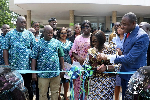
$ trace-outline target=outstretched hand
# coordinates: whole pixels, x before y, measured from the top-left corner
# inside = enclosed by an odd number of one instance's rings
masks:
[[[85,59],[84,59],[80,57],[79,59],[78,57],[78,63],[79,61],[80,65],[83,65]]]
[[[122,50],[121,52],[120,48],[115,49],[117,50],[119,56],[122,55]]]
[[[107,60],[107,58],[105,54],[98,54],[97,56],[97,60],[100,61],[105,60],[103,61]]]
[[[100,72],[104,72],[106,69],[106,67],[103,63],[102,65],[97,67],[97,71]]]
[[[32,79],[33,81],[37,81],[37,77],[36,73],[32,73]]]

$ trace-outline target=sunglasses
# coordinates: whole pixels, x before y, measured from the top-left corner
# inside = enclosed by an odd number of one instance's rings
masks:
[[[66,33],[59,33],[62,34],[68,34]]]
[[[58,24],[56,23],[58,22],[49,22],[52,23],[54,25]]]

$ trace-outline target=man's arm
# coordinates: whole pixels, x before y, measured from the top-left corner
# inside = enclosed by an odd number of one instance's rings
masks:
[[[32,59],[31,66],[32,70],[35,70],[36,64],[36,59]],[[36,73],[32,73],[32,79],[33,81],[37,81],[37,78]]]
[[[147,35],[145,35],[147,34],[143,35],[140,37],[139,38],[133,46],[132,48],[127,55],[124,55],[124,57],[116,58],[114,61],[114,63],[118,64],[116,63],[122,63],[120,64],[125,63],[134,63],[135,60],[139,57],[141,53],[144,53],[142,52],[146,49],[147,51],[146,47],[147,49],[149,44],[149,39]]]
[[[35,70],[36,64],[37,60],[36,62],[36,59],[32,59],[31,66],[32,70]]]
[[[84,59],[74,52],[72,52],[73,57],[76,59],[77,59],[77,61],[81,64],[79,65],[83,65],[83,64],[85,60],[86,59]]]
[[[9,58],[9,53],[8,52],[10,48],[10,34],[8,32],[5,36],[4,40],[2,44],[3,53],[3,57],[4,59],[5,65],[9,65],[8,56]]]
[[[9,50],[5,49],[3,51],[3,56],[5,64],[5,65],[9,65],[8,58],[8,51]]]
[[[38,52],[38,43],[37,43],[34,45],[33,46],[31,54],[31,60],[32,58],[31,63],[31,69],[34,70],[35,70],[37,62]],[[32,73],[32,79],[33,81],[37,81],[37,78],[36,73]]]

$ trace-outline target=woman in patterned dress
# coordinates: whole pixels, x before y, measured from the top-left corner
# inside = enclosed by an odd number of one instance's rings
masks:
[[[88,50],[90,47],[90,38],[91,24],[88,20],[84,20],[81,26],[81,27],[83,34],[80,35],[75,38],[72,48],[69,53],[71,57],[74,57],[74,61],[76,61],[80,63],[80,65],[83,65],[83,61],[84,62],[88,52]],[[75,100],[78,100],[82,97],[78,97],[81,96],[80,93],[81,88],[80,87],[81,83],[80,78],[79,76],[76,80],[75,78],[74,85],[74,94]],[[86,97],[85,98],[86,100]]]
[[[101,72],[108,71],[114,71],[118,69],[116,68],[114,68],[114,66],[110,64],[108,60],[105,60],[107,59],[106,55],[105,56],[104,51],[106,51],[106,46],[105,48],[104,44],[106,40],[104,32],[100,31],[99,30],[96,34],[92,35],[91,36],[91,47],[94,47],[88,50],[88,55],[84,63],[85,64],[92,66],[92,68],[96,68],[97,70],[98,71],[94,72],[92,77],[89,77],[89,89],[88,100],[113,100],[114,91],[115,85],[115,74],[105,74]],[[105,57],[102,58],[106,58],[106,59],[100,59],[100,55]]]
[[[63,48],[64,54],[64,62],[66,62],[70,64],[71,64],[71,59],[69,55],[69,52],[72,46],[72,42],[67,40],[66,37],[67,39],[67,29],[63,27],[64,28],[62,28],[57,32],[58,36],[58,40],[59,39],[61,43],[61,47]],[[61,86],[63,82],[64,90],[64,99],[67,100],[68,100],[67,95],[68,90],[69,86],[69,80],[65,78],[61,78],[61,81],[59,95],[59,99],[61,100],[60,97]]]

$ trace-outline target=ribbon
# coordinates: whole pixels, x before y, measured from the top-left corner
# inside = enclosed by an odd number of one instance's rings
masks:
[[[70,96],[70,100],[75,100],[74,95],[73,83],[73,79],[77,79],[79,76],[81,81],[82,81],[81,84],[81,88],[79,96],[79,100],[82,98],[82,100],[84,100],[85,96],[85,92],[89,92],[87,91],[85,91],[84,84],[86,79],[91,76],[93,75],[93,73],[96,69],[95,70],[91,70],[92,67],[88,65],[83,65],[82,68],[83,68],[82,70],[77,66],[72,66],[70,70],[68,71],[42,71],[28,70],[17,70],[20,74],[31,73],[37,73],[52,72],[68,72],[68,74],[70,77],[70,92],[71,92]],[[137,71],[131,71],[129,72],[104,72],[102,73],[107,73],[122,74],[133,74]],[[82,72],[84,72],[83,75],[83,79],[81,76]],[[88,83],[88,87],[89,89],[89,85]]]
[[[21,74],[32,73],[38,73],[51,72],[69,72],[73,74],[73,72],[71,71],[42,71],[28,70],[15,70],[17,71]],[[121,74],[133,74],[137,71],[131,71],[129,72],[102,72],[104,73],[108,73]],[[95,71],[93,70],[88,70],[91,71],[90,73],[92,74],[92,71]],[[79,70],[82,72],[83,71],[87,71],[85,70]],[[74,74],[75,74],[75,73],[74,72]]]

